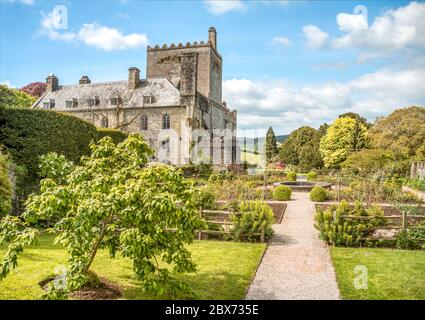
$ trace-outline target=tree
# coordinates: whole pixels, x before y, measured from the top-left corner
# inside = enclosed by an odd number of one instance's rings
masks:
[[[321,168],[323,165],[319,150],[320,132],[312,127],[304,126],[292,132],[286,140],[281,145],[279,153],[279,157],[284,163],[299,166],[301,171],[308,171],[314,168]]]
[[[321,138],[320,143],[320,151],[326,168],[339,168],[340,164],[348,157],[351,152],[359,150],[368,146],[367,129],[359,120],[347,117],[348,118],[337,118],[331,126],[326,130],[326,135]]]
[[[425,138],[425,107],[410,107],[408,108],[400,109],[396,110],[386,117],[378,119],[374,125],[371,128],[369,133],[372,147],[391,151],[395,154],[401,155],[406,159],[413,157],[417,153],[419,148],[424,144]]]
[[[44,179],[41,183],[41,193],[31,195],[27,202],[27,209],[23,216],[26,223],[35,223],[40,220],[58,221],[53,228],[58,234],[56,240],[69,251],[69,268],[67,274],[67,290],[75,290],[88,283],[93,276],[90,268],[99,248],[107,248],[112,258],[118,253],[132,260],[134,273],[145,289],[161,294],[166,291],[173,296],[180,290],[190,292],[186,285],[177,280],[164,265],[170,266],[175,273],[195,271],[195,266],[185,245],[193,241],[195,230],[203,227],[203,223],[198,213],[198,193],[190,180],[184,178],[180,169],[160,164],[146,164],[153,152],[140,135],[131,135],[126,140],[116,146],[110,137],[105,137],[96,144],[91,145],[92,155],[81,159],[81,164],[75,167],[71,173],[60,179]],[[11,245],[24,247],[34,235],[34,231],[29,228],[24,229],[25,234],[16,234],[17,228],[9,227],[4,231],[0,230],[0,240],[8,239]],[[15,264],[16,258],[7,254],[0,270],[4,277]]]
[[[347,158],[341,165],[341,169],[347,173],[355,176],[368,177],[377,172],[383,169],[390,164],[391,160],[387,155],[384,150],[374,149],[364,149],[357,152],[351,153]]]
[[[33,96],[14,88],[10,88],[4,85],[0,85],[0,106],[3,106],[17,108],[27,108],[31,107],[36,100]]]
[[[267,163],[271,162],[274,156],[276,156],[278,152],[276,138],[273,130],[272,127],[269,127],[269,128],[266,135],[266,159]]]
[[[43,82],[35,82],[28,84],[20,89],[23,92],[32,96],[36,98],[39,98],[46,92],[47,84]]]
[[[355,120],[359,120],[361,124],[363,124],[367,129],[370,128],[371,124],[367,121],[367,119],[363,117],[356,113],[351,112],[347,112],[347,113],[342,114],[337,117],[340,118],[351,118]]]
[[[135,91],[122,88],[123,89],[114,89],[110,94],[110,99],[98,99],[95,92],[90,93],[90,94],[82,99],[85,103],[86,107],[91,111],[93,117],[100,117],[103,119],[110,119],[109,115],[113,115],[114,123],[108,125],[108,127],[125,131],[126,127],[133,123],[137,119],[141,116],[143,109],[139,108],[134,95]],[[125,117],[126,111],[131,108],[136,111],[131,117]],[[113,103],[109,103],[112,99]]]

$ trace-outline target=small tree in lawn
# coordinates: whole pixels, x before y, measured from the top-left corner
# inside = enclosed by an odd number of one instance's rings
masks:
[[[144,288],[154,293],[175,295],[179,291],[190,292],[188,287],[174,278],[173,272],[191,272],[195,270],[190,253],[184,246],[194,239],[194,230],[202,227],[203,223],[198,214],[197,199],[198,195],[191,182],[183,177],[180,170],[163,164],[148,165],[147,162],[152,152],[141,136],[132,135],[124,141],[116,146],[110,137],[105,137],[96,144],[91,144],[92,156],[82,158],[80,165],[75,167],[66,177],[42,180],[40,194],[30,196],[24,216],[26,223],[34,223],[41,219],[58,221],[53,228],[58,233],[56,241],[68,249],[69,257],[69,266],[67,274],[67,291],[80,289],[94,278],[90,269],[99,249],[107,248],[112,258],[117,253],[132,260],[134,272]],[[30,243],[34,236],[34,231],[27,228],[20,232],[12,226],[7,225],[9,232],[0,229],[0,245],[2,239],[14,243],[21,252],[24,245]],[[12,256],[8,253],[3,262],[1,271],[4,277],[11,268],[16,266],[16,254]],[[58,164],[53,164],[52,156],[47,159],[57,168]],[[164,264],[170,266],[173,270],[166,268]]]
[[[275,135],[273,130],[272,127],[269,127],[269,128],[266,135],[266,159],[267,163],[271,162],[274,156],[276,156],[278,152],[277,144]]]

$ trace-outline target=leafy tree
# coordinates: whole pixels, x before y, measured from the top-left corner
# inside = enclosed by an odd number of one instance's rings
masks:
[[[321,168],[323,164],[319,150],[320,132],[312,127],[304,126],[292,132],[287,139],[281,145],[279,153],[279,157],[284,163],[299,166],[301,171],[308,171],[314,168]]]
[[[277,155],[278,153],[276,138],[275,134],[271,126],[269,128],[266,135],[266,160],[268,163],[272,161],[273,157]]]
[[[357,176],[368,177],[372,174],[383,169],[391,163],[391,160],[388,156],[384,150],[376,149],[364,149],[357,152],[351,153],[347,158],[341,165],[342,170],[350,174]]]
[[[337,118],[334,122],[327,130],[326,135],[321,138],[320,143],[320,151],[323,156],[325,167],[330,168],[339,168],[340,164],[349,156],[351,152],[359,150],[368,146],[367,129],[360,121],[347,117],[345,118]]]
[[[367,119],[363,117],[356,113],[350,112],[348,112],[338,116],[338,118],[351,118],[355,120],[357,120],[367,128],[370,128],[371,124],[367,121]]]
[[[34,97],[39,98],[44,94],[46,90],[47,84],[43,82],[34,82],[29,84],[28,84],[20,89],[21,91],[26,93]]]
[[[69,268],[67,274],[67,290],[76,290],[92,280],[93,273],[89,270],[99,249],[107,248],[112,258],[118,253],[133,261],[133,269],[144,289],[160,294],[167,292],[173,296],[180,290],[190,292],[188,287],[176,279],[164,265],[172,267],[173,271],[178,273],[195,271],[195,266],[186,247],[194,239],[194,230],[202,227],[203,223],[198,213],[197,202],[198,194],[192,183],[183,177],[181,170],[161,164],[148,165],[147,160],[153,153],[140,135],[132,135],[116,146],[110,137],[105,137],[96,144],[91,145],[92,154],[88,157],[83,157],[80,164],[72,172],[61,179],[62,183],[49,179],[41,180],[41,194],[33,194],[27,201],[27,209],[23,216],[26,222],[34,223],[41,219],[58,221],[53,228],[58,233],[56,241],[68,249],[69,257]],[[12,226],[8,228],[12,230],[2,238],[23,245],[30,242],[33,233],[29,228],[21,243]],[[2,274],[7,274],[8,270],[16,265],[7,261],[14,261],[8,252],[1,268]]]
[[[12,188],[8,173],[9,169],[9,161],[6,155],[2,153],[1,148],[0,149],[0,217],[9,213],[11,209],[12,205]]]
[[[413,157],[424,143],[425,139],[425,107],[410,107],[408,108],[400,109],[396,110],[388,116],[383,118],[378,119],[376,123],[371,127],[370,132],[371,145],[375,148],[389,150],[396,154],[403,155],[404,158],[408,158]]]
[[[10,88],[4,85],[0,85],[0,106],[12,107],[19,108],[28,108],[32,106],[36,99],[32,96],[28,94],[17,89]]]

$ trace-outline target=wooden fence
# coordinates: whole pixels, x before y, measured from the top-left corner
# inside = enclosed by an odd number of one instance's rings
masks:
[[[399,230],[403,231],[414,230],[425,230],[425,226],[419,226],[413,225],[409,223],[409,219],[425,219],[425,215],[410,215],[403,211],[401,215],[392,215],[379,217],[379,218],[371,216],[342,215],[341,217],[342,219],[361,220],[366,220],[381,219],[386,221],[385,225],[381,226],[369,227],[364,230],[371,232],[377,230]],[[362,238],[359,240],[378,240],[371,237],[367,237],[366,238]],[[408,238],[409,240],[420,241],[425,241],[425,239]],[[394,237],[395,238],[389,238],[384,240],[395,240],[398,238]],[[399,221],[398,225],[393,223],[398,220]],[[388,225],[388,222],[392,222],[392,224]]]
[[[197,230],[198,235],[198,239],[202,241],[204,234],[208,238],[208,234],[219,235],[227,235],[231,234],[231,230]],[[200,210],[200,215],[202,219],[204,216],[204,214],[223,215],[230,216],[231,212],[230,211],[214,210]],[[241,234],[241,237],[255,236],[259,236],[261,243],[265,242],[265,231],[263,227],[259,233],[243,234]],[[233,223],[225,219],[224,221],[210,220],[206,220],[206,224],[233,226]]]

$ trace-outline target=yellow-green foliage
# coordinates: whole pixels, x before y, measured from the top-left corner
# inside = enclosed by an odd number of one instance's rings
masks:
[[[10,108],[27,108],[31,107],[36,100],[34,97],[20,90],[8,87],[4,85],[0,85],[0,105]]]
[[[290,181],[296,181],[297,179],[297,174],[294,172],[288,172],[287,175],[287,180]]]
[[[338,168],[343,161],[348,157],[351,152],[360,150],[368,145],[367,128],[358,120],[346,117],[336,119],[332,125],[327,130],[326,134],[321,138],[320,145],[320,151],[323,156],[325,167],[330,168]]]
[[[267,239],[271,237],[273,233],[271,226],[275,222],[273,212],[271,208],[267,203],[260,201],[244,201],[239,203],[235,209],[234,207],[235,212],[230,216],[233,223],[232,234],[234,238],[240,240],[257,241],[261,238],[257,235],[264,230],[265,238]]]
[[[326,201],[328,197],[328,193],[327,190],[319,186],[317,186],[313,188],[310,193],[310,199],[311,201],[320,202]]]
[[[9,213],[11,209],[11,205],[12,189],[9,177],[8,175],[9,165],[6,155],[2,154],[0,148],[0,217]]]
[[[273,198],[274,200],[283,201],[287,201],[291,199],[292,190],[289,187],[282,185],[276,188],[273,193]]]
[[[358,202],[352,207],[345,201],[343,201],[338,205],[331,206],[325,210],[318,210],[315,216],[315,227],[320,233],[320,239],[337,246],[351,246],[358,245],[363,237],[369,236],[373,231],[366,228],[382,226],[386,223],[383,218],[384,214],[383,210],[377,206],[374,206],[366,209]],[[341,217],[346,215],[371,217],[373,219],[365,220],[361,220]]]
[[[317,173],[313,171],[312,171],[308,173],[307,176],[307,181],[315,181],[317,178]]]

